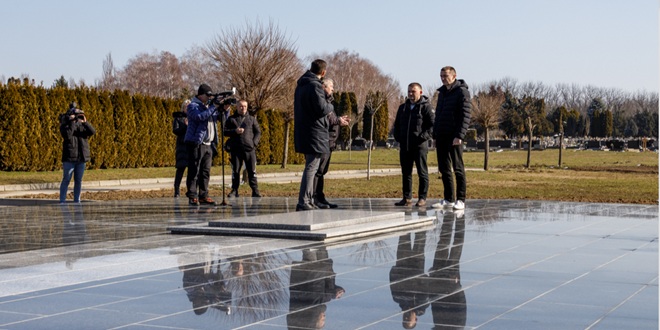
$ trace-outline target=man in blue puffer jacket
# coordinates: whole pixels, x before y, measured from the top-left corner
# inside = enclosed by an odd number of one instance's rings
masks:
[[[224,111],[219,113],[214,104],[208,104],[213,91],[210,86],[205,83],[199,86],[197,95],[188,106],[187,112],[188,126],[184,140],[187,146],[188,156],[187,190],[186,194],[189,199],[189,204],[194,205],[204,204],[211,205],[215,205],[215,201],[208,196],[208,188],[212,163],[212,159],[217,153],[218,137],[216,124],[218,119],[230,106],[229,104],[224,105]]]

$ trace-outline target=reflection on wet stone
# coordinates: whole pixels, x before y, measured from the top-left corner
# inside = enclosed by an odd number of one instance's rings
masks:
[[[429,271],[428,282],[428,288],[430,295],[433,322],[437,328],[463,328],[466,324],[467,306],[466,295],[461,286],[460,261],[463,247],[465,232],[465,218],[462,211],[457,212],[449,212],[442,214],[442,222],[440,236],[436,248],[432,266]]]
[[[109,202],[0,208],[0,329],[78,328],[91,322],[99,329],[122,328],[222,329],[246,328],[337,329],[367,328],[371,329],[542,328],[574,329],[603,328],[658,329],[658,206],[566,203],[530,201],[471,200],[465,212],[415,208],[406,211],[411,218],[431,215],[435,220],[428,226],[350,240],[327,242],[235,236],[169,235],[165,227],[258,216],[295,214],[295,204],[284,198],[236,198],[231,207],[189,207],[186,200],[159,199],[127,202]],[[390,199],[338,199],[339,209],[384,212],[400,211]]]
[[[291,268],[289,295],[289,313],[287,316],[287,324],[289,328],[298,329],[320,329],[325,326],[326,318],[326,303],[333,299],[339,299],[346,291],[340,286],[336,285],[335,280],[336,275],[333,269],[333,261],[329,257],[325,246],[320,246],[315,248],[310,248],[302,250],[302,261],[295,261]]]

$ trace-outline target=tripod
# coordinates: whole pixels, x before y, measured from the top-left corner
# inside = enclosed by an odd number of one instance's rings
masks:
[[[220,141],[221,153],[221,157],[222,179],[222,201],[219,205],[225,207],[232,206],[226,202],[225,185],[225,157],[224,159],[225,152],[225,148],[224,133],[225,123],[228,115],[228,111],[223,110],[221,116],[221,137]]]

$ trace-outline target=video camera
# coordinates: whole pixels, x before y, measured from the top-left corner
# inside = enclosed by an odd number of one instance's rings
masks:
[[[84,111],[76,107],[78,106],[76,102],[71,102],[68,109],[67,114],[67,115],[71,116],[72,115],[76,116],[73,118],[79,120],[85,120]]]
[[[229,105],[233,105],[237,103],[237,102],[236,98],[230,97],[235,95],[237,91],[235,87],[232,87],[232,89],[228,91],[225,91],[217,93],[207,93],[207,96],[211,97],[211,103],[220,106]]]

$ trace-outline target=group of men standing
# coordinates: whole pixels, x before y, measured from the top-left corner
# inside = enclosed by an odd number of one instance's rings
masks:
[[[435,140],[438,164],[444,188],[442,198],[431,207],[442,208],[465,209],[466,181],[463,159],[463,141],[470,121],[471,111],[470,95],[465,81],[456,77],[456,70],[450,66],[441,68],[442,87],[438,89],[438,98],[434,113],[429,97],[423,94],[422,86],[415,82],[408,84],[407,100],[398,108],[393,128],[394,139],[399,143],[399,157],[402,173],[403,199],[394,205],[401,206],[412,206],[412,173],[414,164],[419,178],[418,199],[415,206],[426,207],[429,184],[427,157],[430,140]],[[212,158],[217,152],[218,138],[216,128],[218,118],[227,120],[223,133],[230,138],[226,145],[231,156],[232,172],[232,188],[229,197],[237,197],[242,163],[247,167],[249,185],[252,189],[252,197],[261,197],[257,187],[255,153],[261,134],[257,119],[247,113],[247,101],[239,101],[236,113],[227,119],[228,104],[215,104],[209,102],[212,92],[208,85],[202,84],[189,106],[187,116],[189,123],[185,137],[188,154],[187,196],[192,204],[216,204],[208,195],[208,185]],[[332,94],[334,90],[333,80],[325,78],[328,64],[320,58],[311,63],[311,68],[298,79],[294,97],[294,140],[296,152],[305,154],[305,166],[302,175],[296,211],[302,211],[323,208],[337,208],[336,204],[328,202],[323,192],[324,180],[339,131],[339,126],[347,126],[351,120],[346,116],[338,117],[334,111]],[[218,111],[220,105],[223,109]]]
[[[463,79],[456,79],[456,71],[453,67],[447,66],[442,68],[440,75],[443,85],[438,91],[438,99],[434,114],[429,98],[423,94],[422,86],[415,82],[408,85],[408,98],[398,109],[393,129],[394,138],[400,144],[399,157],[402,173],[403,199],[394,205],[401,206],[412,206],[412,171],[415,164],[419,178],[418,202],[414,205],[421,207],[426,206],[429,183],[427,160],[429,141],[435,139],[439,169],[444,186],[443,199],[431,206],[437,208],[465,209],[466,179],[462,156],[463,148],[463,140],[470,122],[471,110],[470,96],[467,85]],[[305,155],[305,166],[301,181],[298,202],[295,210],[300,211],[336,206],[328,202],[323,194],[316,191],[319,186],[319,181],[315,182],[315,177],[321,177],[326,172],[336,134],[333,136],[331,128],[338,123],[332,104],[331,93],[323,89],[327,65],[325,61],[318,59],[311,63],[311,68],[298,80],[295,93],[294,110],[294,129],[295,151]],[[343,126],[348,124],[345,116],[339,120]],[[321,191],[324,184],[320,181]]]
[[[198,205],[202,204],[215,205],[215,201],[208,196],[208,192],[212,159],[218,152],[218,142],[217,121],[221,119],[224,135],[230,137],[225,145],[230,154],[230,160],[232,168],[232,189],[228,196],[237,198],[241,169],[244,164],[247,170],[249,184],[252,190],[252,197],[261,197],[258,188],[256,174],[256,148],[261,138],[261,131],[256,118],[249,114],[247,101],[241,99],[237,103],[237,110],[232,116],[228,116],[231,103],[227,102],[210,102],[214,95],[210,86],[203,84],[199,88],[197,94],[187,106],[187,127],[184,139],[188,158],[188,170],[186,183],[187,189],[186,194],[191,205]]]
[[[470,96],[467,85],[463,79],[456,79],[456,70],[449,65],[441,69],[440,75],[443,85],[438,90],[438,98],[434,116],[430,101],[427,96],[423,95],[422,86],[415,82],[408,85],[408,99],[398,107],[393,129],[394,138],[400,144],[400,163],[402,171],[403,199],[394,205],[401,206],[412,206],[412,172],[414,163],[419,178],[418,199],[416,206],[422,207],[427,205],[427,198],[429,183],[427,160],[429,141],[435,140],[438,165],[444,187],[443,199],[431,206],[435,208],[451,208],[459,210],[465,209],[466,187],[466,178],[462,154],[463,150],[463,141],[470,122],[471,112]]]

